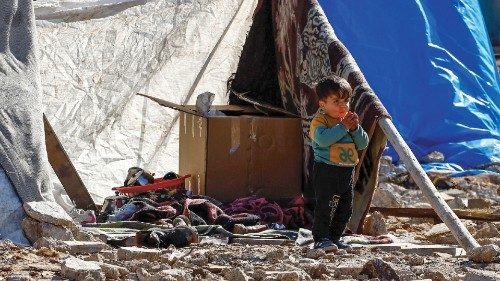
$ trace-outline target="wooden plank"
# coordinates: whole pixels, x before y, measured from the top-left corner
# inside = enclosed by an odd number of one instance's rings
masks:
[[[369,212],[373,212],[377,211],[387,216],[405,217],[420,218],[428,218],[439,219],[439,217],[435,211],[431,208],[393,208],[375,207],[371,207]],[[461,219],[475,220],[482,221],[489,221],[496,222],[500,221],[500,214],[494,214],[475,211],[467,210],[456,210],[456,209],[452,211]]]
[[[49,122],[44,114],[43,118],[44,120],[45,135],[46,145],[49,162],[71,200],[72,200],[78,209],[91,210],[98,211],[95,204],[89,193],[68,156]]]

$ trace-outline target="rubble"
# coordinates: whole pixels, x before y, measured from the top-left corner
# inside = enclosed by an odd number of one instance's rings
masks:
[[[383,216],[380,212],[376,211],[376,212],[371,213],[371,215],[366,218],[363,229],[365,234],[373,236],[377,236],[384,235],[388,233],[385,221]]]
[[[50,218],[47,212],[39,212],[40,207],[36,205],[25,220],[23,226],[29,238],[36,241],[33,246],[25,248],[6,242],[0,242],[0,278],[15,280],[27,280],[77,278],[92,280],[270,280],[323,280],[346,279],[369,280],[373,278],[384,280],[388,276],[396,280],[495,280],[500,242],[500,222],[461,220],[481,245],[486,245],[466,255],[444,223],[437,223],[433,218],[410,218],[386,216],[374,211],[367,219],[364,226],[365,234],[376,236],[386,234],[396,242],[388,244],[358,244],[351,251],[339,250],[327,254],[323,250],[313,249],[309,230],[301,229],[297,244],[288,239],[232,238],[217,236],[200,236],[199,241],[179,249],[172,245],[165,248],[143,248],[135,246],[110,246],[98,240],[99,232],[86,232],[86,228],[78,227],[62,218]],[[496,193],[496,186],[491,185],[490,177],[468,177],[448,179],[455,187],[440,191],[449,202],[459,199],[464,202],[466,198],[469,204],[464,210],[480,206],[486,212],[500,208],[500,198]],[[404,186],[391,182],[380,183],[375,203],[404,207],[413,207],[427,204],[420,191],[410,185]],[[187,227],[188,223],[182,219],[177,219],[172,225]],[[240,232],[245,233],[251,228],[239,225]],[[133,232],[130,241],[137,245]],[[110,235],[108,242],[119,235]],[[480,201],[478,196],[487,196]]]
[[[97,264],[93,262],[88,262],[74,257],[70,257],[62,262],[61,271],[61,276],[72,279],[81,280],[87,279],[88,280],[105,280],[105,274],[101,271],[101,267]]]
[[[71,229],[76,227],[76,225],[72,218],[70,217],[62,207],[55,202],[45,201],[40,202],[32,202],[24,203],[23,206],[28,216],[38,221],[59,226],[63,226],[68,227]]]
[[[481,246],[474,249],[469,253],[469,259],[476,262],[487,263],[489,263],[495,261],[496,259],[500,260],[498,257],[500,256],[500,249],[498,246],[490,244],[490,245]]]

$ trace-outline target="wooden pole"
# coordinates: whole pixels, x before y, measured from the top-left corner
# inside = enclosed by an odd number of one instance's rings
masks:
[[[443,222],[445,223],[462,247],[468,252],[477,247],[480,247],[478,243],[472,236],[457,216],[446,203],[437,190],[425,172],[408,146],[399,133],[390,119],[386,117],[381,117],[378,122],[384,132],[400,157],[415,182]]]

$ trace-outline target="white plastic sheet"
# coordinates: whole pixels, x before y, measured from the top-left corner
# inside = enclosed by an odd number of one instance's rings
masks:
[[[194,104],[197,95],[206,91],[213,92],[216,96],[214,104],[227,104],[226,85],[228,77],[235,71],[256,2],[255,0],[161,0],[155,1],[111,1],[102,7],[97,19],[84,6],[104,1],[84,1],[83,6],[70,6],[67,1],[38,1],[34,14],[47,19],[37,21],[39,50],[39,61],[44,101],[44,111],[63,145],[96,203],[101,203],[104,197],[112,194],[111,187],[122,185],[128,168],[132,166],[141,166],[163,176],[167,171],[178,171],[178,112],[165,108],[134,94],[141,92],[177,103]],[[133,2],[138,5],[122,11],[110,2]],[[72,9],[72,19],[66,18],[65,10]],[[50,8],[58,16],[50,16]],[[114,15],[102,17],[106,13]]]

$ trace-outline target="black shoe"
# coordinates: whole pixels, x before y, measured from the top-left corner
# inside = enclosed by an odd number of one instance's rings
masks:
[[[320,239],[314,243],[314,249],[321,249],[325,251],[326,252],[334,251],[337,250],[337,246],[329,239],[327,238],[324,238]]]
[[[343,242],[339,240],[333,243],[338,247],[338,249],[350,250],[353,248],[350,245]]]

